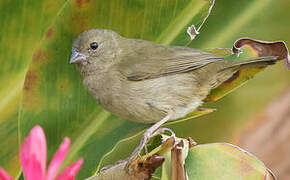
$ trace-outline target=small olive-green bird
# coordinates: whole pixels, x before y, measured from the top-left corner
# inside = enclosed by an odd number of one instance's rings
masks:
[[[101,29],[92,29],[84,32],[77,37],[73,43],[70,63],[76,64],[83,77],[83,83],[103,108],[118,116],[132,121],[144,123],[155,123],[152,127],[147,130],[144,135],[141,143],[132,155],[132,158],[141,151],[147,141],[163,123],[183,117],[194,110],[201,105],[211,90],[230,78],[239,70],[252,67],[264,67],[271,64],[274,64],[277,58],[272,56],[246,60],[242,61],[229,61],[207,52],[187,47],[167,46],[144,40],[126,38],[121,36],[114,31]]]

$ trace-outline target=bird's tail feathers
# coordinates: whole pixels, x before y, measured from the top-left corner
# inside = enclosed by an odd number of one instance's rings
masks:
[[[222,69],[222,71],[224,70],[233,69],[238,70],[250,68],[263,68],[269,65],[272,65],[276,63],[277,61],[277,57],[275,56],[267,56],[263,57],[259,57],[254,59],[245,60],[233,61],[226,66],[226,67]]]

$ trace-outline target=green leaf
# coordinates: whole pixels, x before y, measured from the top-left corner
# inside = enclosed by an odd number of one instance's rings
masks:
[[[224,143],[215,143],[211,144],[197,145],[190,149],[185,163],[186,168],[189,179],[206,179],[217,180],[221,179],[226,180],[244,179],[248,180],[263,179],[275,179],[274,176],[268,168],[266,168],[264,164],[253,155],[238,147],[230,144]]]
[[[1,86],[0,91],[0,158],[0,165],[12,175],[17,177],[20,167],[18,153],[19,146],[18,137],[18,108],[22,93],[22,89],[25,76],[28,67],[35,47],[39,45],[39,43],[45,34],[45,32],[49,25],[54,20],[55,16],[60,10],[64,0],[60,0],[56,2],[52,2],[48,0],[37,1],[29,0],[23,1],[0,1],[0,35],[0,60],[1,64],[0,69],[0,82]]]
[[[189,120],[205,115],[216,111],[216,109],[206,108],[197,108],[195,111],[188,114],[184,117],[173,121],[168,122],[164,125],[169,125],[174,124],[188,120]]]

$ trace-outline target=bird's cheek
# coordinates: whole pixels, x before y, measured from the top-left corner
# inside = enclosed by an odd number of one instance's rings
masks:
[[[88,63],[88,61],[85,61],[81,63],[83,64],[81,65],[86,66]]]
[[[96,63],[95,62],[94,58],[90,57],[88,58],[84,61],[82,63],[83,66],[87,66],[88,65]]]

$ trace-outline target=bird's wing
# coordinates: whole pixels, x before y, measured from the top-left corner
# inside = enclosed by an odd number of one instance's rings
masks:
[[[140,40],[135,42],[131,47],[131,52],[124,54],[118,64],[118,68],[121,73],[126,76],[128,80],[137,81],[155,78],[168,75],[186,72],[202,67],[210,63],[217,61],[223,60],[223,58],[214,55],[210,53],[190,48],[184,47],[169,46],[165,46],[145,41]]]

